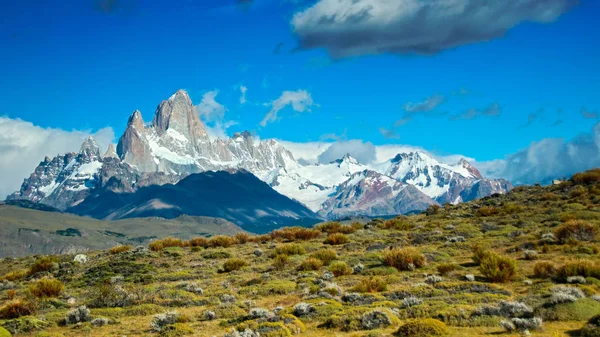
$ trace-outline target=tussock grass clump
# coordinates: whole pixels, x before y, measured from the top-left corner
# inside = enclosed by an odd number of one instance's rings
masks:
[[[562,281],[566,281],[567,277],[576,276],[588,277],[592,277],[600,279],[600,264],[587,260],[576,260],[574,261],[568,262],[561,266],[556,272],[556,277]]]
[[[383,263],[388,266],[393,267],[401,271],[411,271],[417,268],[423,267],[426,263],[425,256],[421,252],[416,249],[411,247],[405,248],[395,248],[384,252],[383,259]]]
[[[171,237],[167,237],[162,239],[156,240],[150,243],[149,246],[150,250],[155,251],[160,251],[166,248],[171,247],[185,247],[187,243],[180,239]]]
[[[353,269],[343,261],[335,261],[329,266],[329,270],[337,277],[342,276],[349,275],[353,273]]]
[[[419,337],[438,336],[442,336],[448,334],[448,330],[447,325],[437,319],[427,319],[420,319],[411,321],[401,326],[394,334],[394,336],[411,337]]]
[[[491,254],[493,254],[492,252],[478,245],[477,245],[472,248],[473,256],[472,258],[474,263],[477,265],[481,265],[482,260]]]
[[[29,286],[29,290],[35,297],[40,298],[55,297],[59,295],[64,291],[65,287],[63,283],[59,280],[55,279],[44,278],[37,281]]]
[[[318,230],[325,233],[332,234],[336,233],[349,234],[353,233],[356,231],[356,227],[355,227],[351,225],[343,225],[339,222],[335,221],[330,221],[332,222],[327,222],[314,227]]]
[[[121,253],[126,252],[132,249],[132,246],[130,245],[118,245],[120,246],[111,247],[113,248],[109,249],[109,253],[112,255],[115,255]]]
[[[20,300],[15,300],[13,301],[9,301],[4,304],[0,309],[0,318],[5,319],[11,319],[18,318],[22,316],[26,316],[31,315],[35,312],[35,306],[29,302],[24,301]]]
[[[440,275],[444,276],[458,269],[458,265],[454,263],[440,263],[436,268],[438,272]]]
[[[505,256],[498,255],[494,253],[491,253],[484,257],[480,264],[479,271],[488,279],[493,282],[504,283],[509,281],[513,279],[517,272],[517,266],[515,260]]]
[[[586,222],[582,220],[569,220],[564,224],[558,227],[555,232],[555,236],[561,243],[565,243],[570,240],[585,241],[593,241],[597,237],[598,233],[598,228],[596,225]]]
[[[296,255],[303,255],[306,253],[305,249],[302,245],[296,244],[284,244],[286,245],[282,245],[275,248],[274,255],[289,255],[287,256]]]
[[[203,237],[197,237],[193,238],[188,241],[188,245],[192,247],[200,247],[207,248],[209,240],[207,238]]]
[[[397,230],[408,230],[413,229],[415,225],[412,223],[408,221],[406,217],[399,217],[391,219],[390,219],[384,222],[379,226],[384,229]]]
[[[244,244],[249,242],[252,241],[252,236],[249,234],[245,232],[239,232],[235,234],[233,238],[237,244]]]
[[[208,246],[214,248],[218,247],[227,248],[233,246],[236,242],[234,239],[228,236],[223,235],[219,235],[217,236],[211,237],[208,242]]]
[[[321,249],[311,254],[311,257],[313,257],[322,261],[324,265],[329,265],[330,263],[338,258],[337,254],[334,250],[330,249]]]
[[[323,266],[323,262],[321,260],[314,258],[310,257],[302,262],[298,268],[299,271],[314,271],[318,270]]]
[[[321,231],[317,229],[312,229],[301,227],[287,227],[278,229],[271,232],[270,237],[273,239],[278,240],[297,241],[302,240],[304,241],[313,239],[318,237],[321,235]]]
[[[387,290],[387,283],[384,278],[380,277],[374,277],[368,278],[366,277],[361,279],[361,280],[357,285],[352,288],[352,291],[362,293],[371,293],[382,292]]]
[[[33,275],[42,272],[46,272],[50,271],[57,266],[59,261],[60,261],[57,257],[53,256],[46,256],[48,257],[43,257],[35,261],[33,265],[30,268],[28,273],[29,275]]]
[[[194,333],[194,329],[187,324],[185,323],[176,323],[168,325],[167,325],[161,329],[160,334],[161,337],[179,337],[188,335],[192,335]]]
[[[543,279],[547,278],[551,278],[555,276],[556,272],[556,268],[554,264],[550,262],[546,261],[542,261],[535,264],[533,272],[534,272],[534,277]]]
[[[480,217],[487,217],[497,215],[500,213],[499,209],[495,207],[489,206],[482,206],[476,211],[476,215]]]
[[[579,173],[573,175],[571,179],[572,182],[576,184],[590,184],[600,182],[600,169],[596,168],[597,169],[594,169]]]
[[[238,258],[231,258],[224,262],[223,267],[224,272],[228,272],[235,271],[247,266],[248,264],[246,261]]]
[[[273,260],[273,267],[279,270],[280,270],[284,268],[289,265],[289,258],[287,255],[279,254],[281,255],[276,255]]]
[[[14,281],[18,281],[23,279],[29,274],[29,270],[25,269],[19,269],[21,270],[16,270],[8,273],[4,275],[0,278],[0,280],[5,281],[3,280],[14,282]]]
[[[334,245],[339,245],[347,243],[351,240],[345,235],[341,233],[335,233],[330,235],[325,239],[323,243],[325,244]]]

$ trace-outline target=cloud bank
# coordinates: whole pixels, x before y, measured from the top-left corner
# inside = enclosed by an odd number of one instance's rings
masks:
[[[4,199],[7,195],[19,189],[24,178],[31,174],[40,162],[47,156],[51,157],[69,152],[78,152],[83,141],[88,136],[93,135],[101,149],[102,154],[114,139],[113,129],[109,127],[101,129],[93,133],[88,130],[78,130],[68,131],[50,128],[43,128],[22,120],[0,117],[0,200]]]
[[[554,21],[573,6],[575,0],[441,0],[435,1],[425,0],[319,0],[316,4],[294,15],[291,22],[294,31],[299,39],[299,49],[325,48],[331,56],[336,59],[347,57],[381,53],[402,54],[433,54],[464,45],[490,40],[503,36],[507,31],[523,22],[549,23]]]
[[[196,106],[196,108],[202,120],[205,124],[207,132],[212,139],[219,138],[227,138],[226,130],[230,127],[238,123],[235,121],[225,121],[225,114],[228,110],[225,106],[216,101],[216,97],[220,91],[214,90],[205,93],[202,98],[201,103]],[[244,93],[245,93],[245,90],[240,90]]]

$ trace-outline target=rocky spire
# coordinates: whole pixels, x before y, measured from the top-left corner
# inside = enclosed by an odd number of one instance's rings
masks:
[[[135,110],[129,118],[128,120],[127,127],[132,127],[139,131],[143,130],[144,128],[144,124],[141,113],[139,110]]]
[[[207,133],[203,124],[200,120],[199,116],[187,92],[183,90],[179,90],[167,100],[161,102],[157,109],[152,123],[156,130],[159,136],[169,129],[176,131],[188,139],[194,144],[203,141],[209,141]]]
[[[118,157],[115,146],[114,144],[110,143],[104,155],[103,154],[103,158],[118,158]]]
[[[480,179],[483,178],[483,177],[476,167],[475,167],[469,162],[464,158],[461,158],[458,163],[458,165],[466,169],[469,173],[473,175],[473,177]]]
[[[95,140],[92,136],[87,136],[89,137],[86,137],[81,146],[79,153],[85,155],[89,157],[100,157],[100,151],[98,146]]]

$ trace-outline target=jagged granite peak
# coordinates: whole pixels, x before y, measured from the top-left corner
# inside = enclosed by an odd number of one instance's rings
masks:
[[[145,125],[142,116],[141,112],[139,110],[135,110],[130,116],[128,120],[127,127],[131,127],[138,130],[143,130]]]
[[[359,165],[359,164],[358,160],[353,157],[348,153],[346,153],[343,157],[335,160],[331,162],[332,164],[335,163],[339,165],[345,163],[353,165]]]
[[[106,151],[102,157],[103,158],[119,158],[117,153],[115,145],[112,143],[110,143]]]
[[[458,163],[457,165],[461,166],[462,167],[472,174],[475,178],[482,179],[483,177],[477,168],[464,158],[461,158]]]
[[[92,136],[87,136],[84,140],[80,148],[80,149],[79,153],[91,157],[100,157],[100,150],[95,140]]]
[[[208,135],[204,126],[200,120],[199,115],[192,102],[187,92],[183,90],[179,90],[167,100],[162,101],[157,108],[155,114],[152,124],[156,129],[157,134],[160,136],[169,129],[178,133],[184,136],[194,144],[201,141],[208,141]]]

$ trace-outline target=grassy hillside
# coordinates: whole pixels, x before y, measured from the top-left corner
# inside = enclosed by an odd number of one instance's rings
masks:
[[[178,218],[169,220],[157,218],[138,218],[115,221],[104,221],[58,212],[48,212],[0,204],[0,257],[7,256],[11,257],[38,254],[60,254],[81,252],[89,250],[107,249],[113,246],[121,244],[139,245],[148,243],[153,239],[171,235],[186,239],[197,236],[206,236],[222,234],[234,234],[242,230],[237,226],[225,220],[207,217],[198,217],[182,216]]]
[[[455,206],[432,207],[424,214],[352,224],[326,223],[313,229],[289,228],[258,236],[239,234],[233,237],[196,238],[189,241],[170,239],[154,241],[147,250],[116,246],[113,250],[89,252],[85,262],[76,262],[73,255],[4,259],[0,264],[5,282],[0,284],[0,326],[24,336],[255,336],[326,336],[516,336],[529,333],[535,336],[600,336],[600,312],[600,268],[598,232],[600,221],[600,171],[575,176],[573,181],[547,187],[519,187],[507,195],[499,195]]]

